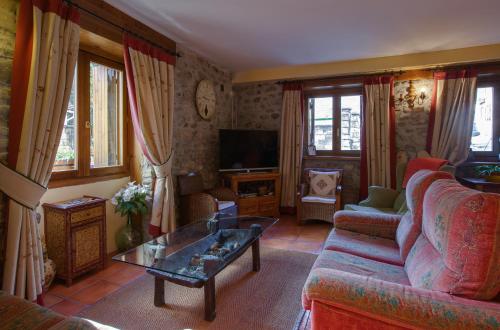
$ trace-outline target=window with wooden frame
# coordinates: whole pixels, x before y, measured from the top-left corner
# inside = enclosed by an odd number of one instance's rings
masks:
[[[360,86],[359,88],[340,88],[327,91],[311,91],[306,93],[307,120],[306,135],[307,146],[309,150],[315,148],[317,156],[359,156],[361,145],[361,121],[362,99],[362,90]]]
[[[500,77],[479,77],[478,83],[472,134],[471,143],[471,150],[476,161],[499,161],[500,145]]]
[[[51,181],[74,179],[78,182],[83,181],[96,181],[96,178],[107,178],[111,176],[128,175],[127,129],[126,125],[127,107],[124,64],[84,51],[80,49],[76,72],[67,112],[53,170]]]

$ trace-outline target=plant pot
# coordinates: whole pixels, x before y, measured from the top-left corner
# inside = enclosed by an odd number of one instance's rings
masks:
[[[495,173],[491,174],[487,176],[485,176],[485,179],[486,181],[500,183],[500,173]]]
[[[142,243],[142,236],[140,231],[134,228],[131,215],[129,215],[127,219],[127,224],[119,230],[116,234],[115,238],[118,251],[122,252],[136,247]]]

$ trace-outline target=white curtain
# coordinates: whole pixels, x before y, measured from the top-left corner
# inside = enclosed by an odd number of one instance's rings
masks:
[[[149,231],[151,235],[156,236],[172,231],[175,227],[175,213],[172,176],[171,171],[173,155],[172,144],[174,100],[174,68],[175,58],[167,54],[163,51],[143,41],[124,35],[124,47],[127,82],[133,124],[136,137],[146,158],[155,170],[156,178],[154,189],[152,215]]]
[[[361,166],[361,184],[360,191],[363,198],[368,186],[395,187],[395,164],[396,160],[395,145],[395,115],[393,103],[393,77],[374,77],[366,80],[364,84],[363,130]]]
[[[304,127],[303,114],[304,100],[302,86],[299,84],[285,84],[283,90],[283,96],[280,143],[280,161],[281,183],[281,207],[295,207],[297,195],[297,189],[300,182],[303,148],[303,135]]]
[[[454,165],[458,165],[466,160],[469,153],[473,127],[477,82],[477,77],[475,72],[470,70],[465,70],[457,72],[443,72],[435,73],[434,78],[434,87],[427,141],[427,148],[432,157],[446,159]]]
[[[24,178],[26,184],[31,184],[34,189],[23,192],[31,199],[30,205],[14,199],[20,186],[3,187],[5,194],[11,198],[8,204],[6,255],[3,282],[3,290],[15,295],[32,300],[39,298],[42,292],[43,276],[43,258],[41,242],[34,208],[39,201],[49,181],[65,119],[78,54],[79,38],[78,12],[73,8],[68,8],[62,1],[48,0],[31,1],[22,0],[18,20],[13,69],[11,105],[9,124],[8,169],[3,165],[3,171],[14,171],[11,176]],[[30,195],[36,190],[40,192],[36,197]]]

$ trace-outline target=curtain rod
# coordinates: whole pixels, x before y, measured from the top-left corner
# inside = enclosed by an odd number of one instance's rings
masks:
[[[72,0],[63,0],[71,6],[73,6],[89,14],[94,17],[103,21],[121,30],[124,32],[128,33],[155,46],[161,49],[169,54],[178,58],[182,57],[182,55],[181,54],[166,48],[145,38],[140,35],[121,26],[107,19],[102,17],[79,5],[74,3]]]

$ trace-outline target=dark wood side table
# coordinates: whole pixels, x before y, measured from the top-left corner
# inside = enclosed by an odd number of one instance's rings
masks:
[[[462,184],[470,188],[485,192],[500,193],[500,182],[492,182],[488,181],[483,178],[461,177],[457,177],[457,180]]]
[[[104,268],[106,252],[106,211],[105,204],[106,200],[98,197],[85,196],[81,198],[61,202],[43,205],[45,224],[45,236],[48,255],[56,264],[56,277],[65,280],[67,287],[71,285],[74,278],[91,270]]]

